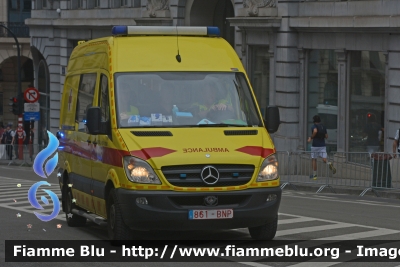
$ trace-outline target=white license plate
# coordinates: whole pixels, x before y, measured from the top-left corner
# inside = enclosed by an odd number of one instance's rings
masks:
[[[228,219],[233,218],[233,210],[231,209],[219,209],[215,210],[189,210],[189,220],[206,219]]]

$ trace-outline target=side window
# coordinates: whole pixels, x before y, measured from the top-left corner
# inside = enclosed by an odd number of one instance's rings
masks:
[[[78,94],[78,100],[76,108],[76,119],[79,124],[78,129],[80,131],[85,131],[86,127],[85,126],[87,109],[92,106],[94,96],[96,81],[96,73],[92,73],[86,74],[81,75]]]
[[[98,104],[99,102],[100,104],[102,116],[102,121],[108,121],[110,118],[109,106],[108,89],[108,79],[106,75],[102,74],[100,78],[100,91]]]
[[[75,124],[78,120],[78,114],[76,114],[78,111],[78,98],[77,96],[79,87],[80,75],[74,75],[72,76],[68,76],[65,81],[63,93],[63,98],[62,107],[60,119],[60,123],[62,127],[70,128],[75,126]]]

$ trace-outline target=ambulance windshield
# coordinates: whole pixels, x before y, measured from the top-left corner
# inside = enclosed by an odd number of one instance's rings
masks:
[[[136,127],[209,127],[230,126],[235,127],[258,126],[262,125],[255,103],[243,73],[235,72],[156,72],[150,73],[115,73],[115,84],[117,116],[119,127],[131,128]]]

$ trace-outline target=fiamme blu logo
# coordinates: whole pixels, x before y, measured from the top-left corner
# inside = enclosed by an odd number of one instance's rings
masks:
[[[48,146],[39,153],[36,157],[33,164],[33,169],[36,174],[41,177],[47,179],[55,169],[57,165],[58,160],[58,156],[57,149],[59,145],[59,141],[51,132],[47,131],[49,138],[49,142]],[[44,221],[49,221],[53,219],[59,214],[60,208],[60,203],[58,198],[56,194],[50,190],[44,189],[40,189],[49,195],[52,201],[53,207],[52,213],[50,215],[46,215],[36,212],[33,213],[41,220]],[[37,209],[42,210],[44,209],[37,199],[36,194],[40,186],[44,185],[51,186],[51,184],[46,181],[41,181],[36,183],[31,186],[28,192],[28,199],[31,205]],[[46,196],[41,196],[41,201],[46,205],[50,205],[49,201]]]

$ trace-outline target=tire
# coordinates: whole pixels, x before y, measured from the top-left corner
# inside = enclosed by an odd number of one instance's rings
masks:
[[[73,197],[72,194],[72,190],[68,187],[66,187],[64,191],[65,193],[65,209],[66,219],[68,226],[73,227],[85,226],[87,219],[84,217],[72,213],[72,209],[80,209],[79,207],[75,205],[72,201]]]
[[[256,240],[272,240],[275,236],[277,229],[277,224],[278,220],[276,216],[273,221],[270,222],[260,226],[254,227],[249,227],[249,232],[252,238]]]
[[[132,231],[123,221],[122,216],[122,212],[120,207],[120,203],[118,201],[116,193],[114,187],[110,191],[107,203],[107,226],[109,239],[112,241],[121,240],[131,240],[133,236]]]

